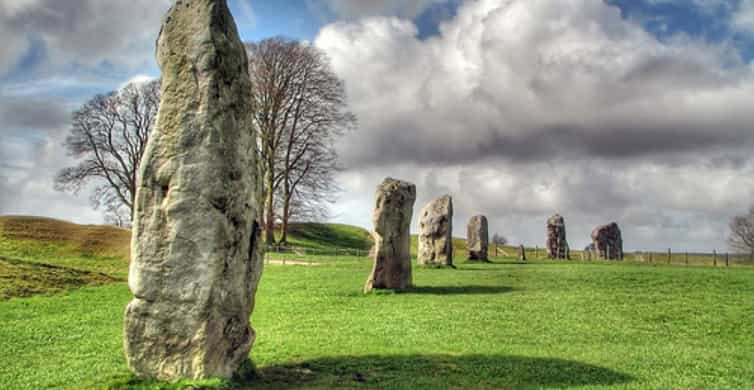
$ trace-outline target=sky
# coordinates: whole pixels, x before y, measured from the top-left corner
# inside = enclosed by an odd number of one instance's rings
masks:
[[[564,215],[571,248],[584,248],[593,227],[614,221],[622,227],[625,250],[726,251],[729,220],[754,202],[754,0],[269,0],[228,0],[243,41],[253,41],[281,35],[309,42],[327,53],[333,70],[344,80],[349,108],[358,117],[358,128],[337,141],[342,171],[337,178],[343,190],[331,211],[331,220],[370,228],[375,188],[387,175],[417,184],[416,216],[426,203],[447,193],[453,196],[455,236],[463,237],[468,218],[479,213],[488,216],[491,232],[505,235],[511,243],[543,246],[546,218],[556,212]],[[102,213],[89,205],[89,188],[73,194],[54,191],[53,178],[60,168],[76,164],[61,146],[70,127],[70,113],[94,95],[115,90],[129,82],[159,77],[153,46],[169,0],[1,0],[0,9],[0,129],[0,214],[42,215],[84,223],[102,223]]]

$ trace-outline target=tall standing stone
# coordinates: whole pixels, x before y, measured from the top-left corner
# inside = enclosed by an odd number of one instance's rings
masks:
[[[592,232],[591,236],[593,243],[593,247],[596,254],[599,258],[612,260],[623,259],[623,245],[621,231],[617,223],[613,222],[609,224],[596,227]]]
[[[375,251],[373,269],[366,283],[364,290],[368,292],[374,289],[394,289],[399,290],[411,287],[412,283],[412,277],[410,247],[410,227],[416,195],[416,189],[414,184],[390,178],[386,178],[377,188],[375,209],[373,216],[374,230],[373,234]]]
[[[566,231],[564,219],[561,215],[555,214],[548,219],[546,229],[546,245],[549,259],[569,259],[569,248],[566,236]]]
[[[526,253],[524,245],[520,245],[519,250],[519,260],[524,261],[526,261],[527,260]]]
[[[446,195],[429,203],[421,210],[419,223],[418,250],[417,263],[421,265],[432,265],[453,266],[452,258],[453,254],[452,237],[452,224],[453,212],[452,199],[450,195]]]
[[[156,126],[150,137],[139,171],[131,248],[132,257],[129,273],[129,287],[135,297],[125,309],[124,344],[128,367],[139,376],[168,380],[183,378],[230,377],[247,357],[255,338],[249,319],[262,269],[261,245],[257,245],[259,232],[259,193],[254,129],[249,117],[250,89],[246,53],[225,0],[176,0],[164,20],[157,44],[157,59],[162,71],[162,94]]]
[[[482,215],[478,215],[471,218],[467,226],[467,242],[468,260],[488,262],[488,247],[489,243],[488,226],[488,222],[486,217]]]

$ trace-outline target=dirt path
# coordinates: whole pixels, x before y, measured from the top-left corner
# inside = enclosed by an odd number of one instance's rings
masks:
[[[319,263],[311,261],[303,260],[291,260],[285,259],[287,260],[271,259],[266,259],[265,262],[266,264],[287,265],[319,265]]]

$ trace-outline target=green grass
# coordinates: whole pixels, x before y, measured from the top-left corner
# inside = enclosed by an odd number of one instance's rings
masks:
[[[339,224],[305,223],[298,223],[289,225],[288,240],[289,245],[303,248],[316,249],[348,248],[352,249],[369,250],[372,244],[371,235],[367,230],[354,226]],[[279,233],[276,235],[279,240]]]
[[[386,388],[624,388],[641,389],[674,388],[754,388],[754,267],[721,268],[672,266],[626,262],[518,262],[498,257],[493,264],[465,264],[463,240],[454,240],[456,269],[414,268],[415,289],[403,293],[383,292],[364,295],[360,293],[372,263],[364,257],[297,254],[319,266],[266,265],[252,319],[258,337],[249,363],[237,379],[215,379],[168,384],[141,380],[131,375],[125,365],[122,346],[122,312],[131,295],[122,280],[127,273],[128,232],[113,228],[77,225],[46,219],[0,216],[0,389],[75,388]],[[366,252],[371,243],[365,230],[341,225],[302,225],[291,241],[311,249],[354,247]],[[507,255],[516,255],[516,248],[505,247]]]
[[[251,354],[258,372],[233,381],[214,380],[173,385],[139,381],[128,373],[122,355],[122,312],[131,295],[123,283],[94,288],[88,287],[54,297],[13,298],[0,304],[0,388],[43,388],[57,386],[72,388],[183,388],[200,385],[210,388],[278,388],[291,386],[305,388],[361,387],[376,388],[607,388],[754,388],[754,299],[754,270],[743,268],[722,269],[634,265],[543,262],[529,263],[459,264],[459,269],[415,269],[415,291],[403,293],[360,294],[370,266],[369,261],[346,261],[312,267],[266,265],[251,322],[259,335]]]

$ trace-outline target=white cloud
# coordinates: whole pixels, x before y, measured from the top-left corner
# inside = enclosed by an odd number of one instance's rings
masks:
[[[118,89],[122,89],[126,86],[130,84],[137,84],[139,85],[148,83],[155,79],[155,77],[145,74],[137,74],[119,85]]]
[[[466,218],[477,211],[489,214],[493,229],[530,244],[542,243],[545,217],[558,210],[566,216],[575,247],[584,243],[593,225],[615,220],[625,226],[628,248],[667,247],[671,242],[697,251],[723,245],[729,216],[746,208],[754,192],[753,165],[748,152],[753,145],[754,71],[728,48],[680,36],[663,43],[634,23],[622,19],[618,8],[590,0],[482,0],[463,3],[454,19],[441,24],[439,36],[419,41],[414,24],[398,18],[376,17],[325,26],[314,43],[330,55],[334,69],[345,80],[350,104],[359,118],[360,130],[344,139],[339,148],[349,179],[347,186],[347,202],[369,206],[374,186],[387,175],[416,181],[420,195],[417,209],[431,198],[450,191],[455,196],[458,215],[456,235],[461,235]],[[697,243],[683,237],[698,237]]]
[[[84,190],[78,195],[54,191],[53,180],[58,170],[75,162],[60,152],[66,132],[62,130],[41,135],[32,135],[21,133],[14,134],[4,133],[4,141],[0,146],[0,215],[35,215],[62,219],[80,223],[102,223],[101,212],[91,209],[87,195],[88,191]]]
[[[742,0],[740,4],[738,9],[734,13],[732,18],[733,26],[740,31],[752,34],[754,34],[754,0]]]
[[[170,5],[170,0],[132,0],[127,2],[115,0],[14,0],[0,3],[0,31],[3,35],[3,47],[0,51],[0,75],[9,73],[29,51],[33,44],[46,51],[42,66],[54,66],[75,64],[93,66],[105,63],[115,67],[136,68],[152,62],[155,41],[160,25],[160,19]]]

